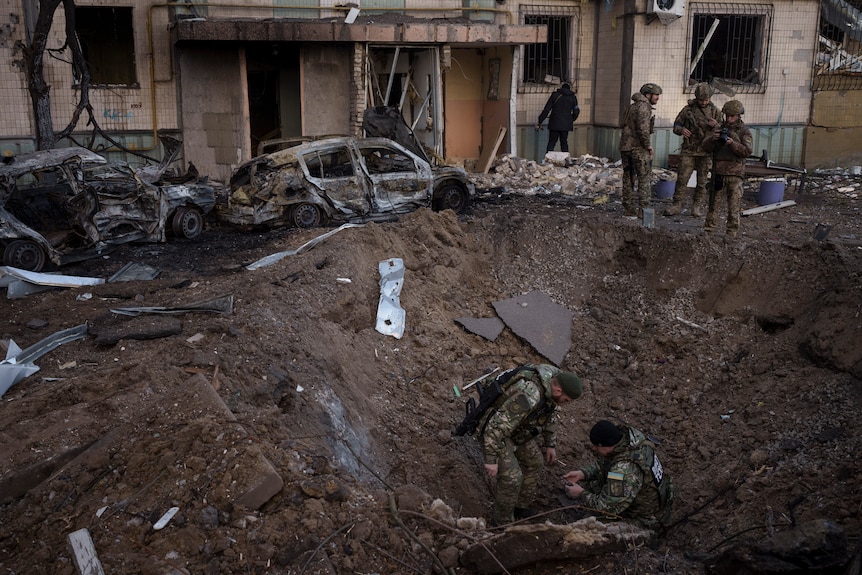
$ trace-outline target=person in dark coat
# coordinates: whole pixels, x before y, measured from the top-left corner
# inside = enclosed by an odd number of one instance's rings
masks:
[[[561,151],[568,152],[568,134],[573,128],[573,124],[578,118],[580,111],[577,98],[569,83],[563,83],[561,87],[551,94],[538,119],[536,130],[540,129],[543,122],[550,115],[548,123],[549,137],[546,151],[549,152],[554,150],[559,139]]]

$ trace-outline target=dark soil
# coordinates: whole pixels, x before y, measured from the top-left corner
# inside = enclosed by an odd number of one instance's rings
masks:
[[[0,400],[0,569],[5,573],[76,574],[67,535],[87,528],[106,573],[186,573],[431,573],[442,563],[453,573],[470,573],[456,562],[477,532],[468,520],[456,528],[428,518],[436,498],[458,518],[487,517],[493,495],[475,439],[451,437],[465,402],[453,392],[491,367],[547,361],[507,329],[492,343],[459,327],[455,317],[495,317],[493,302],[538,289],[575,313],[572,346],[561,367],[580,373],[587,388],[583,398],[564,408],[558,448],[559,464],[543,471],[542,512],[558,508],[559,477],[590,459],[586,432],[599,417],[627,422],[661,438],[664,467],[676,483],[675,526],[654,546],[521,569],[516,573],[701,573],[715,556],[742,542],[764,542],[802,522],[826,518],[845,533],[848,557],[862,532],[862,417],[862,227],[852,179],[837,183],[827,176],[812,179],[796,206],[743,218],[740,239],[705,235],[698,220],[657,216],[654,230],[623,217],[618,198],[596,204],[590,196],[488,194],[464,216],[421,210],[393,222],[342,230],[312,249],[251,272],[243,266],[268,254],[296,248],[322,231],[238,232],[211,224],[199,240],[122,247],[108,257],[63,268],[63,274],[108,277],[130,261],[161,269],[158,279],[51,291],[0,301],[3,334],[23,348],[73,325],[144,332],[152,316],[118,316],[111,308],[178,305],[233,295],[233,313],[179,313],[179,335],[98,345],[93,335],[61,346],[36,360],[42,370],[13,386]],[[382,335],[374,330],[379,294],[378,262],[402,257],[407,268],[400,301],[407,314],[403,339]],[[256,509],[236,500],[267,473],[283,479],[283,488]],[[180,510],[163,530],[153,524],[172,506]],[[824,240],[812,238],[817,224],[832,226]]]

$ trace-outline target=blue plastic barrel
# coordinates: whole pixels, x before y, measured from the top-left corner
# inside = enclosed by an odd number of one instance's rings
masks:
[[[758,205],[762,206],[777,203],[783,201],[785,187],[786,181],[782,178],[774,178],[761,181],[757,200]]]

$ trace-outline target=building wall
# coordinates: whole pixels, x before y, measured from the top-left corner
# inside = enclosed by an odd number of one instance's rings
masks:
[[[248,125],[248,104],[245,89],[245,69],[243,53],[236,45],[226,44],[222,45],[210,45],[203,49],[196,47],[187,47],[181,50],[178,57],[182,98],[180,104],[183,121],[183,142],[186,159],[194,163],[200,172],[218,180],[227,181],[233,169],[241,162],[249,158],[251,145]]]
[[[352,122],[351,87],[353,51],[349,44],[328,45],[324,44],[311,44],[303,47],[301,59],[303,123],[303,135],[350,134]]]

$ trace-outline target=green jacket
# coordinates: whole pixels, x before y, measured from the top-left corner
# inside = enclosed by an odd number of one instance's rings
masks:
[[[508,441],[521,445],[541,435],[544,448],[556,447],[556,431],[558,423],[558,416],[556,405],[551,396],[550,380],[562,370],[553,366],[544,364],[523,366],[536,370],[523,369],[515,374],[503,387],[503,394],[493,405],[484,416],[479,426],[481,432],[485,463],[496,464]],[[479,384],[492,381],[494,376],[489,376]]]
[[[673,487],[670,477],[666,475],[655,453],[654,445],[641,431],[631,427],[619,426],[624,437],[607,458],[603,458],[582,470],[585,476],[584,484],[594,484],[595,490],[585,489],[580,498],[584,506],[595,511],[616,515],[651,529],[669,521],[673,496]]]

